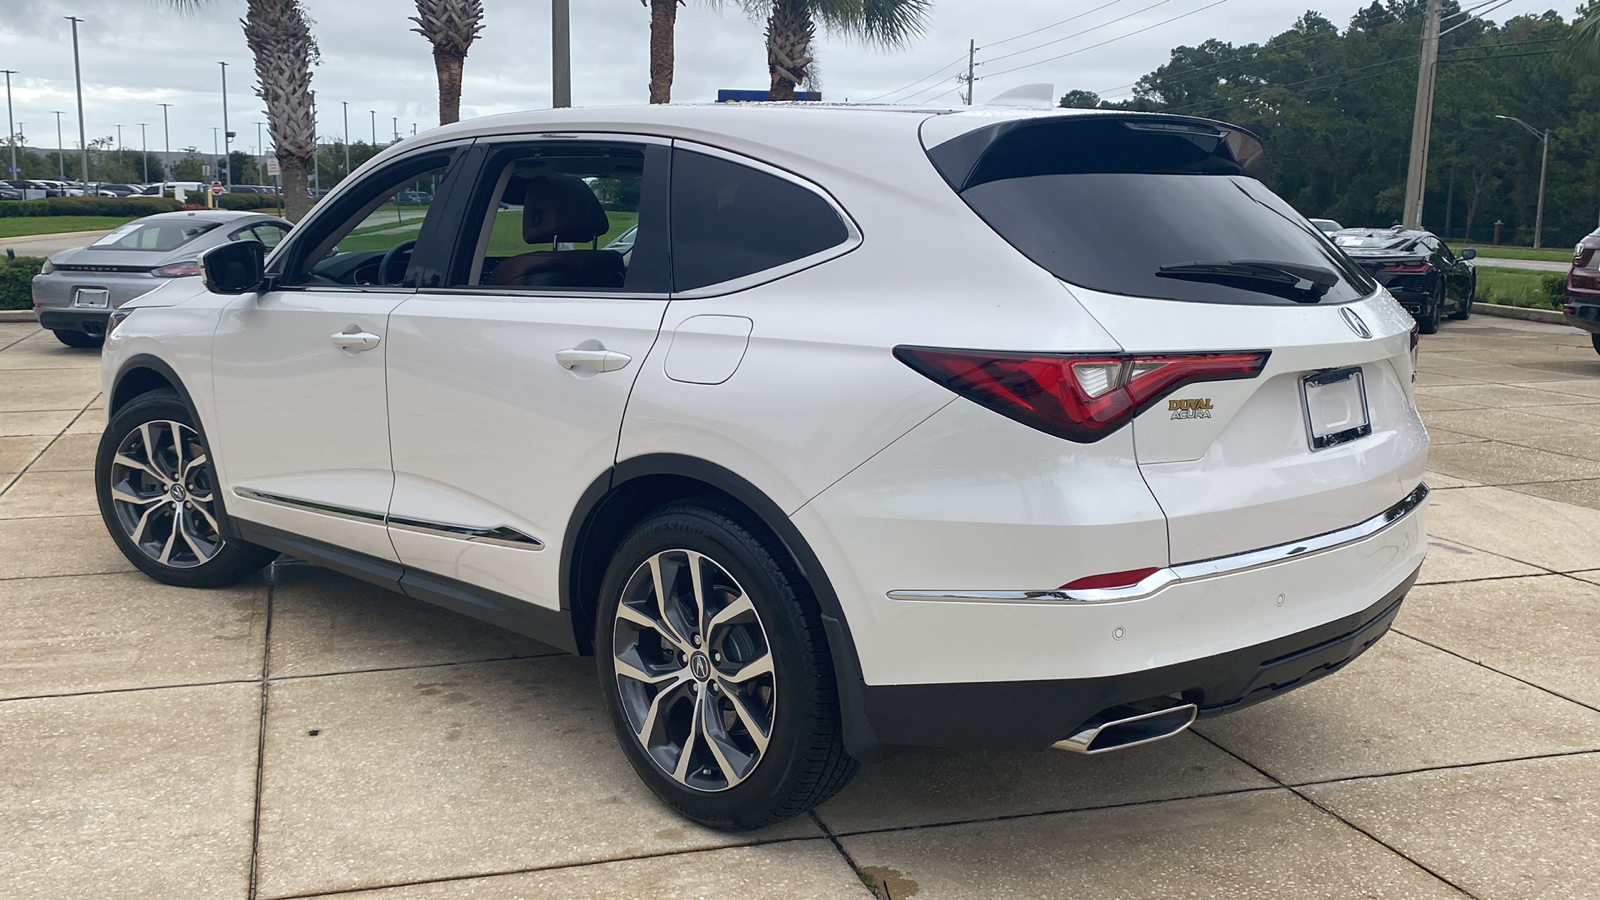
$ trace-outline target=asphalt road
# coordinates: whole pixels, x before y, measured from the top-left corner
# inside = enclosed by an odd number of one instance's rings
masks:
[[[9,238],[0,238],[0,255],[10,248],[18,256],[47,257],[60,251],[86,246],[108,233],[108,230],[102,230]]]

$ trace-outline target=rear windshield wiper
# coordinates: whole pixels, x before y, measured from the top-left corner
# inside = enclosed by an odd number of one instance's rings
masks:
[[[1224,261],[1202,261],[1162,266],[1155,273],[1159,277],[1227,284],[1263,293],[1283,294],[1302,302],[1316,302],[1340,281],[1338,273],[1329,268],[1290,262],[1254,260],[1228,260]]]

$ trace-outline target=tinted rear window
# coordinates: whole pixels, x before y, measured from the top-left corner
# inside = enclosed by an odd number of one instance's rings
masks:
[[[730,161],[690,151],[675,150],[671,174],[671,236],[674,290],[683,291],[728,281],[795,261],[847,241],[849,232],[832,206],[818,194],[790,181]]]
[[[984,129],[934,148],[929,155],[973,211],[1029,259],[1068,283],[1110,293],[1187,301],[1239,304],[1337,303],[1360,299],[1377,286],[1314,226],[1248,173],[1260,171],[1260,145],[1252,136],[1205,123],[1169,120],[1088,118],[1028,120]],[[1274,286],[1251,275],[1277,263],[1300,275],[1287,275],[1289,285]]]

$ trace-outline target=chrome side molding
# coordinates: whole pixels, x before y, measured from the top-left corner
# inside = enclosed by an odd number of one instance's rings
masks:
[[[1294,558],[1322,553],[1377,535],[1409,516],[1422,506],[1430,492],[1426,484],[1421,483],[1406,497],[1382,512],[1356,525],[1297,541],[1237,554],[1186,563],[1159,569],[1136,584],[1123,587],[1085,590],[890,590],[886,596],[894,600],[931,601],[1088,604],[1131,601],[1149,597],[1173,584],[1238,573],[1275,564]]]
[[[478,527],[391,516],[383,513],[343,507],[240,487],[235,487],[232,492],[241,498],[270,503],[294,509],[356,521],[382,525],[409,532],[524,550],[543,550],[545,545],[539,539],[508,526]]]

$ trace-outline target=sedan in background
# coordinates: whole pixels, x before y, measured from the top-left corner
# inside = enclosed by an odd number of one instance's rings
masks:
[[[1437,235],[1429,232],[1396,228],[1385,229],[1350,228],[1341,230],[1328,236],[1357,263],[1371,274],[1417,320],[1421,334],[1436,334],[1444,314],[1462,321],[1469,317],[1476,290],[1476,271],[1470,261],[1476,257],[1476,250],[1466,249],[1457,257]]]
[[[1573,325],[1589,332],[1596,351],[1600,353],[1600,228],[1586,237],[1576,246],[1572,265],[1567,280],[1567,293],[1564,311]]]
[[[1335,220],[1322,218],[1311,218],[1308,221],[1326,234],[1332,234],[1344,230],[1342,225]]]
[[[62,251],[49,258],[31,284],[34,306],[42,327],[52,330],[61,342],[71,347],[92,348],[102,344],[111,310],[160,286],[167,279],[201,274],[197,257],[207,249],[233,241],[254,240],[271,249],[291,228],[287,221],[263,214],[222,211],[193,211],[156,214],[130,222],[86,247]]]

